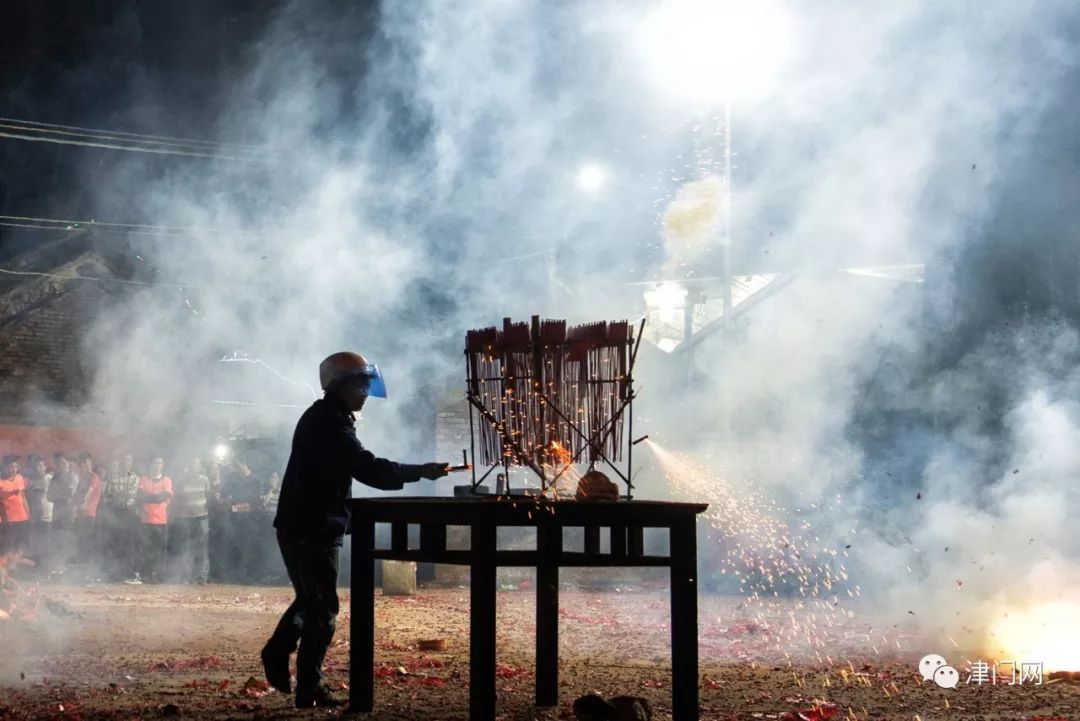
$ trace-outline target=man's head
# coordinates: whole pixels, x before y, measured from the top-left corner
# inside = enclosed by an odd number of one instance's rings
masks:
[[[39,456],[34,456],[32,460],[31,467],[36,477],[41,478],[45,476],[47,472],[45,460]]]
[[[59,473],[63,472],[66,473],[69,469],[69,463],[67,458],[62,452],[58,452],[53,455],[55,473]]]
[[[10,478],[19,472],[19,461],[17,456],[13,455],[8,455],[3,458],[2,463],[2,473],[4,478]]]
[[[93,470],[93,466],[92,455],[88,452],[84,452],[79,455],[78,463],[80,471],[87,474],[91,473]]]
[[[109,473],[112,478],[116,478],[120,476],[121,470],[121,463],[118,459],[114,459],[110,462],[109,469]]]
[[[134,467],[134,463],[133,456],[129,453],[127,453],[122,456],[121,461],[121,469],[126,475],[132,472]]]
[[[154,478],[160,477],[163,473],[164,463],[163,458],[159,456],[156,456],[151,459],[149,467],[149,475]]]
[[[32,454],[28,456],[27,455],[25,475],[35,478],[41,478],[45,473],[39,469],[44,469],[44,463],[41,463],[39,468],[40,457],[36,454]]]
[[[333,395],[345,404],[350,411],[360,411],[369,396],[386,397],[385,385],[377,366],[368,362],[366,358],[356,353],[348,352],[337,352],[322,360],[319,371],[321,386],[328,396]]]

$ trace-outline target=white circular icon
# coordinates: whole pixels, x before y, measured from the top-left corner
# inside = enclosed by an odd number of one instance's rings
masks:
[[[938,668],[943,667],[948,665],[945,658],[936,654],[925,655],[920,661],[919,666],[920,672],[924,681],[929,681],[934,679],[934,675]]]
[[[959,675],[957,670],[951,666],[946,665],[938,667],[934,674],[933,679],[936,684],[942,688],[951,689],[956,688],[959,682]]]

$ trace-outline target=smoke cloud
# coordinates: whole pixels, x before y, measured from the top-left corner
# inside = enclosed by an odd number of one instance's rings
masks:
[[[196,434],[223,411],[206,400],[253,401],[261,406],[233,411],[232,424],[271,419],[287,428],[298,411],[263,406],[307,404],[318,361],[332,351],[354,347],[382,366],[392,398],[364,410],[363,441],[379,454],[425,461],[427,429],[417,423],[427,402],[459,387],[462,331],[535,312],[578,321],[641,316],[643,281],[718,276],[717,255],[665,244],[664,214],[690,183],[717,175],[724,109],[676,101],[650,83],[632,33],[645,3],[386,2],[376,11],[286,3],[214,82],[214,104],[185,111],[212,141],[263,148],[257,160],[125,157],[105,175],[88,162],[84,175],[95,215],[197,229],[182,238],[125,241],[155,264],[154,278],[184,286],[144,290],[88,328],[87,356],[97,358],[92,407],[182,435]],[[1072,319],[981,302],[1015,292],[995,269],[1015,241],[1031,257],[1061,238],[1053,232],[995,244],[995,232],[1045,212],[1019,183],[1042,158],[1074,66],[1076,18],[1067,2],[951,4],[912,0],[882,6],[839,2],[789,7],[795,46],[772,91],[733,105],[733,253],[737,274],[785,273],[794,281],[695,349],[693,391],[687,394],[681,357],[647,350],[641,364],[642,428],[662,443],[704,457],[765,492],[784,508],[829,507],[813,523],[825,541],[847,546],[864,594],[952,633],[959,605],[979,607],[987,623],[998,603],[1024,603],[1031,587],[1043,594],[1076,594],[1076,515],[1078,336]],[[142,128],[166,121],[168,89],[133,81],[106,113],[117,127]],[[839,271],[897,264],[925,264],[920,282]],[[592,193],[574,184],[577,168],[585,161],[605,163],[609,181]],[[229,377],[212,361],[238,351],[263,361]],[[669,493],[657,468],[638,481],[649,496]],[[1066,202],[1048,209],[1066,228]]]

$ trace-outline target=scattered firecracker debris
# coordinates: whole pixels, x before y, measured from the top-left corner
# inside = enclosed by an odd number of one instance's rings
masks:
[[[779,717],[780,721],[825,721],[833,717],[838,713],[838,709],[832,705],[819,705],[808,709],[784,712]]]
[[[38,620],[0,625],[0,717],[6,721],[124,721],[160,719],[166,703],[175,703],[182,719],[252,717],[297,721],[309,718],[292,708],[292,697],[264,688],[259,649],[288,602],[283,590],[259,588],[260,596],[234,588],[184,587],[59,586],[45,581],[47,596],[60,600],[83,618],[40,614]],[[948,715],[950,721],[1054,721],[1071,717],[1080,704],[1080,685],[1061,679],[1038,686],[960,687],[946,693],[922,683],[916,668],[922,647],[895,635],[914,652],[914,658],[891,652],[883,642],[879,653],[866,650],[879,640],[857,623],[814,628],[813,642],[802,644],[786,612],[766,617],[760,608],[751,612],[745,599],[702,594],[700,601],[700,718],[727,721],[878,721],[929,721]],[[559,707],[548,710],[534,709],[535,599],[529,594],[500,594],[498,599],[497,654],[499,713],[508,718],[573,719],[571,700],[595,691],[611,702],[620,692],[647,700],[659,721],[671,715],[670,635],[666,589],[636,590],[620,580],[620,593],[561,587]],[[469,599],[467,589],[431,589],[415,604],[376,597],[377,628],[375,717],[467,719],[469,683]],[[341,622],[327,659],[325,683],[347,697],[349,624]],[[417,639],[445,638],[449,652],[419,652]],[[49,633],[63,633],[63,644],[48,644]],[[782,642],[790,658],[772,650]]]
[[[495,674],[497,678],[507,679],[522,678],[530,676],[532,672],[526,668],[510,666],[502,664],[497,664]]]
[[[271,688],[266,681],[257,679],[253,675],[247,679],[242,688],[242,692],[247,696],[253,698],[260,698],[267,695],[271,692]]]

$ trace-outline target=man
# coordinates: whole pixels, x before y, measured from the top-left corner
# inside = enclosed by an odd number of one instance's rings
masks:
[[[271,473],[264,491],[262,498],[262,509],[263,513],[267,514],[272,518],[276,516],[279,500],[281,485],[281,481],[280,474],[276,471]]]
[[[26,486],[24,478],[20,475],[18,457],[9,454],[3,458],[0,482],[0,515],[4,524],[0,527],[0,554],[9,553],[21,553],[26,551],[29,542],[30,514],[26,499]]]
[[[284,694],[292,691],[287,662],[298,643],[296,706],[300,708],[341,706],[322,683],[321,665],[333,637],[339,605],[336,591],[339,551],[350,522],[348,505],[353,479],[382,490],[396,490],[421,478],[436,479],[447,475],[447,463],[407,465],[376,457],[362,446],[356,437],[354,412],[360,412],[369,396],[386,398],[385,385],[377,367],[358,354],[343,351],[327,357],[318,368],[324,398],[316,401],[300,418],[294,434],[291,455],[284,475],[275,522],[280,550],[296,596],[261,653],[268,682]]]
[[[141,583],[138,572],[136,551],[138,543],[139,519],[136,509],[136,497],[140,478],[134,469],[134,461],[131,454],[125,454],[119,459],[111,462],[103,499],[104,503],[103,514],[106,555],[109,576],[112,580],[135,584]]]
[[[209,523],[208,553],[209,559],[209,576],[211,581],[220,583],[228,580],[227,568],[229,539],[229,508],[222,492],[222,476],[220,463],[214,462],[209,465],[210,498],[208,507]]]
[[[53,513],[53,505],[47,497],[52,475],[47,469],[44,459],[36,455],[31,455],[28,460],[28,468],[25,476],[27,488],[26,493],[31,519],[31,531],[30,546],[31,556],[39,565],[43,565],[49,554],[50,529]]]
[[[230,580],[239,583],[253,583],[257,576],[257,562],[256,558],[259,512],[261,501],[262,484],[245,459],[237,457],[232,460],[231,471],[223,481],[222,493],[227,502],[230,514],[229,521],[228,575]]]
[[[71,467],[71,461],[62,453],[58,452],[54,454],[54,469],[47,493],[47,498],[53,505],[52,540],[52,557],[50,565],[56,570],[63,571],[65,566],[71,561],[75,549],[74,532],[77,506],[74,502],[75,493],[78,483],[78,477]]]
[[[210,495],[210,480],[203,472],[201,460],[195,457],[175,484],[175,496],[169,515],[169,527],[176,540],[176,568],[179,582],[186,583],[206,584],[208,579],[208,558],[207,553],[208,531],[208,503]]]
[[[97,512],[103,490],[102,478],[94,471],[92,455],[88,452],[82,452],[79,457],[79,484],[76,491],[76,537],[78,544],[78,559],[88,577],[96,576],[91,565],[97,562],[95,529]]]
[[[151,459],[148,475],[142,476],[139,481],[136,497],[142,531],[141,578],[143,582],[154,584],[161,582],[167,545],[167,533],[168,507],[173,497],[173,487],[171,479],[163,474],[164,463],[162,457],[156,456]]]
[[[284,581],[283,568],[279,556],[275,551],[277,547],[276,531],[273,526],[273,520],[277,513],[281,484],[280,474],[276,471],[271,473],[264,487],[260,503],[259,516],[256,532],[257,544],[257,552],[256,563],[259,569],[258,582],[270,585],[278,585]]]

